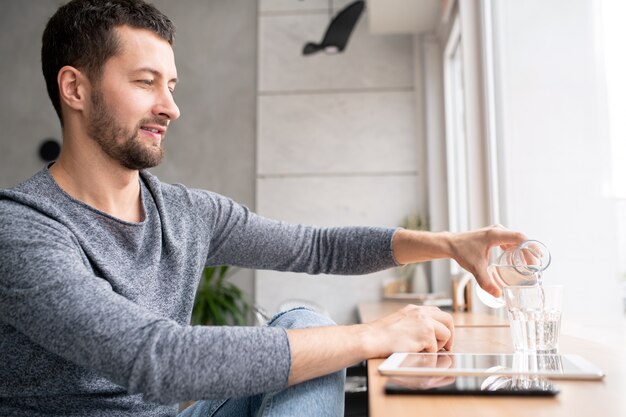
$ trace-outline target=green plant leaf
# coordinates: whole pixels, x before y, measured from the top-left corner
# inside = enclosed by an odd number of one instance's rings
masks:
[[[207,321],[208,324],[219,325],[224,325],[224,320],[220,310],[216,305],[215,300],[210,298],[205,301],[207,301],[207,306],[210,312],[210,317]]]
[[[222,287],[223,283],[224,280],[229,269],[229,267],[227,266],[221,266],[219,270],[218,284],[217,285],[218,287]]]
[[[203,270],[201,278],[198,286],[192,314],[192,323],[203,325],[243,325],[247,324],[247,319],[251,306],[246,299],[245,293],[238,287],[227,280],[230,271],[229,266],[221,266],[217,267],[207,267]]]

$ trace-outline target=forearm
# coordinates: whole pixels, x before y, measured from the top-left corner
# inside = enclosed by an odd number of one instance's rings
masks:
[[[392,245],[394,257],[398,263],[405,264],[428,261],[435,259],[447,258],[452,257],[453,251],[453,234],[446,232],[435,232],[415,231],[403,229],[398,229],[394,235]]]
[[[366,349],[366,332],[365,325],[353,325],[349,326],[335,326],[287,330],[291,354],[291,369],[288,384],[292,385],[338,371],[373,356]]]
[[[396,266],[392,253],[391,241],[396,229],[392,228],[360,227],[338,227],[324,228],[285,223],[262,217],[229,200],[215,195],[217,212],[223,213],[212,232],[214,237],[211,246],[214,250],[208,254],[207,265],[234,265],[248,268],[300,272],[311,274],[358,275],[370,273]]]

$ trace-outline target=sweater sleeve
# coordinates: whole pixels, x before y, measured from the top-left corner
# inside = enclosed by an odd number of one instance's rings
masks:
[[[185,326],[151,312],[116,293],[108,282],[97,277],[86,268],[83,254],[70,233],[45,216],[30,214],[28,210],[18,213],[0,209],[0,320],[24,335],[33,343],[69,362],[98,372],[133,393],[142,393],[147,400],[163,403],[171,403],[186,399],[221,398],[266,392],[286,388],[290,367],[290,355],[287,334],[282,328],[246,328]]]
[[[304,272],[310,274],[321,274],[354,275],[371,273],[399,265],[393,256],[392,241],[396,228],[363,227],[333,227],[327,228],[288,223],[269,219],[251,212],[247,207],[240,205],[225,197],[210,193],[210,206],[206,209],[211,214],[204,214],[212,219],[212,239],[207,264],[214,265],[228,264],[257,269],[268,269],[281,271]]]

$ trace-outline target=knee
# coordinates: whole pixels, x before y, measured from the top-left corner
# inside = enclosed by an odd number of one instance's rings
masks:
[[[304,307],[299,307],[283,312],[279,313],[268,322],[268,326],[275,327],[289,328],[291,329],[317,327],[337,325],[333,320],[326,316]]]

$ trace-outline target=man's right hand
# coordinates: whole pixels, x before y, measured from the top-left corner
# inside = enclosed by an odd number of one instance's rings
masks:
[[[434,352],[444,349],[448,350],[452,348],[454,329],[452,316],[436,307],[408,305],[402,309],[381,319],[368,323],[364,325],[364,346],[369,358],[387,357],[394,352]]]
[[[441,349],[451,350],[453,339],[453,323],[452,316],[435,307],[408,305],[402,309],[381,319],[365,324],[319,327],[287,330],[292,358],[292,364],[288,384],[292,385],[330,373],[367,359],[388,357],[392,352],[435,352]]]

